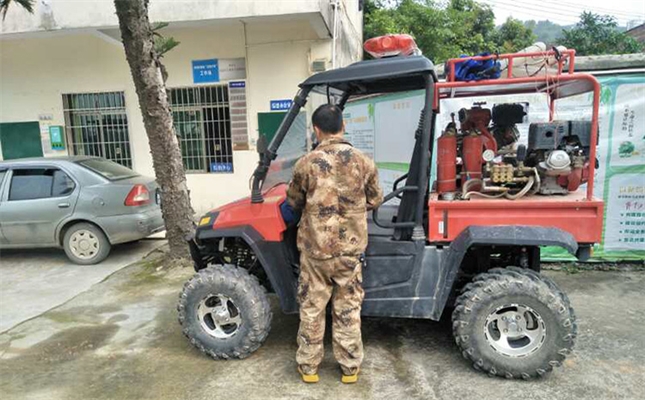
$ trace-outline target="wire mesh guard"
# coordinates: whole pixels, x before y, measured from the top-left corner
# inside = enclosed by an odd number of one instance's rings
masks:
[[[187,172],[233,173],[233,156],[228,87],[224,85],[205,86],[170,89],[170,101],[176,133],[179,138],[184,166]]]
[[[72,150],[73,154],[102,157],[116,162],[128,168],[132,168],[132,157],[130,148],[128,124],[125,108],[124,92],[105,92],[103,93],[63,94],[63,103],[66,134]]]

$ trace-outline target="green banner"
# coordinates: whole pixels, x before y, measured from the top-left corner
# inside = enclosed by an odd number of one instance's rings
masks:
[[[594,246],[592,261],[636,261],[645,259],[645,74],[599,77],[602,87],[601,98],[598,155],[600,166],[595,175],[594,195],[603,199],[605,204],[602,242]],[[590,94],[568,99],[558,106],[559,111],[572,119],[585,114],[581,109],[591,101]],[[555,261],[575,259],[560,248],[545,248],[542,252],[543,259]]]

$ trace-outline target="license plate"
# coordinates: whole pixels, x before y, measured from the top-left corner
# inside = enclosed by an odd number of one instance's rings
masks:
[[[161,195],[159,190],[157,188],[155,195],[156,204],[161,204]]]

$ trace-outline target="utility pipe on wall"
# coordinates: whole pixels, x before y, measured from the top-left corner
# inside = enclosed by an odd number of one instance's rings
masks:
[[[338,14],[339,0],[332,0],[331,5],[333,8],[332,35],[332,69],[336,69],[336,52],[337,52],[336,48],[337,44],[336,41],[338,34]]]

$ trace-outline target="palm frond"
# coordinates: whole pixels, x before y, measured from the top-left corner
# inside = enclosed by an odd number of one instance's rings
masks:
[[[172,37],[165,37],[158,31],[170,25],[168,22],[158,22],[153,24],[151,28],[154,36],[154,46],[157,54],[161,57],[166,53],[171,50],[175,47],[181,43],[177,41]]]
[[[157,31],[166,27],[170,25],[169,24],[168,22],[156,22],[152,27],[152,31],[156,33]]]
[[[172,37],[167,38],[165,37],[159,36],[154,38],[154,46],[157,53],[160,57],[175,47],[181,43],[177,41]]]
[[[10,5],[13,3],[17,4],[30,13],[33,14],[34,4],[34,0],[0,0],[0,12],[2,15],[2,20],[4,21]]]

